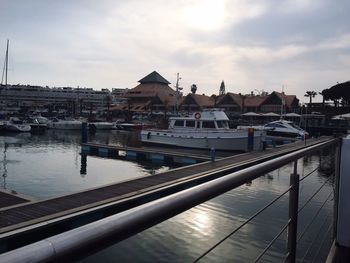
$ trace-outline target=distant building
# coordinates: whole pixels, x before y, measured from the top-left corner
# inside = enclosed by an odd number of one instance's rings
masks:
[[[75,113],[81,112],[85,109],[103,109],[107,108],[107,103],[112,104],[118,102],[118,97],[107,89],[97,90],[90,88],[55,87],[51,88],[31,85],[0,85],[0,105],[4,105],[2,108],[10,111],[15,108],[20,109],[49,109],[51,110],[66,109],[71,113]]]
[[[252,94],[246,95],[230,93],[231,92],[227,93],[219,98],[216,106],[222,108],[226,111],[230,113],[258,112],[264,113],[271,112],[280,114],[282,110],[283,113],[296,112],[300,112],[299,101],[295,95],[288,95],[274,91],[270,94],[256,95]]]
[[[215,103],[214,98],[206,96],[207,95],[202,95],[191,93],[184,97],[183,98],[179,106],[181,111],[192,112],[197,111],[201,111],[206,108],[213,108]]]
[[[168,81],[157,72],[154,71],[137,82],[141,83],[135,87],[131,89],[126,91],[124,95],[125,101],[121,104],[111,108],[111,110],[116,111],[144,112],[169,111],[173,111],[176,103],[176,92],[169,86],[170,82]]]

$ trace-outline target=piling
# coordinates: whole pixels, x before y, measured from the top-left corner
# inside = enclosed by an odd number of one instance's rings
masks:
[[[248,128],[248,141],[247,150],[249,151],[253,151],[254,147],[254,129],[252,128]]]
[[[84,122],[82,123],[81,136],[81,142],[83,143],[87,143],[88,133],[88,126],[86,122]]]

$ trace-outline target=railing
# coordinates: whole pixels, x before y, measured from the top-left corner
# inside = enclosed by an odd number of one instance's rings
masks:
[[[157,200],[109,217],[46,239],[0,255],[0,262],[41,262],[56,261],[61,262],[87,256],[87,252],[97,251],[107,246],[125,239],[148,228],[204,202],[255,179],[284,165],[294,162],[294,168],[290,178],[290,187],[227,235],[195,260],[198,261],[239,230],[289,192],[289,219],[279,232],[256,258],[255,262],[259,262],[278,238],[287,230],[288,234],[288,252],[285,256],[285,262],[296,262],[296,253],[297,245],[304,236],[322,208],[332,198],[333,192],[330,193],[319,210],[298,236],[298,215],[327,183],[327,181],[318,189],[311,196],[301,207],[298,206],[299,184],[314,173],[315,169],[300,179],[297,169],[297,160],[327,147],[335,147],[335,176],[338,172],[339,152],[341,139],[335,138],[274,159],[219,178],[214,180]],[[312,241],[301,260],[304,261],[313,245]],[[323,223],[317,237],[323,229]],[[337,193],[333,196],[337,200]]]

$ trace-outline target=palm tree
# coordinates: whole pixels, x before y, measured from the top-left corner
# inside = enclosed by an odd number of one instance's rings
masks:
[[[306,94],[303,96],[308,97],[309,97],[310,102],[309,103],[310,109],[312,105],[312,98],[314,98],[317,94],[317,92],[313,91],[306,91]]]

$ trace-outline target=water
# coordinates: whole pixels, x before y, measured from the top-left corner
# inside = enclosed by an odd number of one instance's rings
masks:
[[[0,173],[2,176],[1,188],[5,189],[29,196],[37,200],[68,194],[75,192],[110,184],[129,180],[165,171],[170,168],[161,164],[143,163],[139,163],[122,160],[101,158],[96,156],[91,156],[81,155],[80,138],[80,132],[68,131],[49,130],[44,134],[6,134],[6,136],[0,136]],[[95,135],[90,137],[91,141],[104,143],[108,142],[120,145],[133,145],[138,142],[133,138],[137,135],[130,133],[120,133],[114,132],[99,132]]]
[[[292,171],[292,165],[287,165],[238,188],[193,208],[147,230],[82,260],[82,262],[192,262],[226,236],[253,214],[287,189],[289,185],[289,175]],[[34,135],[0,136],[1,157],[0,172],[3,176],[1,187],[40,199],[47,198],[150,175],[173,168],[164,165],[133,162],[80,155],[80,134],[68,131],[50,131],[43,135]],[[279,232],[286,223],[288,215],[288,195],[285,196],[236,233],[228,238],[201,260],[201,262],[252,262]],[[329,167],[332,163],[332,152],[326,152],[321,155],[314,155],[298,161],[298,173],[303,176],[316,169],[315,173],[303,180],[300,186],[300,208],[325,182],[325,185],[308,205],[300,212],[298,231],[300,236],[333,189],[332,180],[329,180]],[[298,258],[302,259],[305,254],[305,262],[319,262],[327,256],[331,240],[332,231],[327,232],[332,223],[333,200],[331,196],[317,216],[314,222],[300,241],[298,247]],[[93,137],[89,137],[91,141],[133,145],[138,144],[134,134],[110,132],[103,133],[99,132]],[[282,262],[286,251],[286,235],[285,231],[261,260],[263,262]],[[308,250],[315,238],[315,244]],[[320,161],[322,166],[318,169]],[[322,249],[318,249],[322,244]]]

